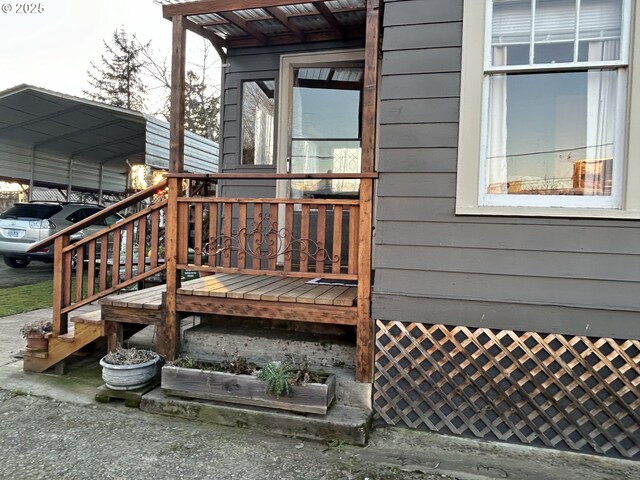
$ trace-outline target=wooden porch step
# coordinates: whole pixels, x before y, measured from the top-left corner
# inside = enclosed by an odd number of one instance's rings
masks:
[[[72,333],[50,338],[48,350],[44,358],[27,355],[24,356],[24,370],[34,372],[40,373],[44,371],[73,354],[90,343],[105,335],[104,324],[89,324],[77,323],[73,328]]]
[[[99,325],[103,323],[101,315],[101,308],[93,311],[79,314],[70,318],[70,321],[75,324],[84,324]]]
[[[69,343],[73,343],[75,340],[75,333],[73,328],[70,328],[68,332],[65,334],[60,335],[54,338],[62,342]]]

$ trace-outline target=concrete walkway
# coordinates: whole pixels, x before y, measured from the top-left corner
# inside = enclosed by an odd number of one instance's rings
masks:
[[[605,480],[640,479],[640,462],[635,462],[457,438],[397,428],[387,428],[375,430],[366,448],[315,442],[155,415],[124,407],[122,403],[98,404],[93,401],[96,386],[101,383],[96,358],[81,360],[70,373],[64,376],[23,373],[21,360],[10,357],[23,346],[17,332],[21,325],[36,318],[48,318],[50,310],[39,311],[0,319],[0,479],[244,479],[336,479],[478,480],[492,478],[544,480]],[[144,331],[137,340],[149,344],[151,339],[149,332]]]

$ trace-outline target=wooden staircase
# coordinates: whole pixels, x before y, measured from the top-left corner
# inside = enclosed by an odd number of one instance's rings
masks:
[[[70,319],[73,324],[67,333],[56,337],[50,336],[49,340],[48,351],[37,351],[23,350],[24,364],[24,370],[34,372],[41,373],[77,352],[82,348],[100,338],[105,336],[105,325],[101,318],[101,310],[97,310],[75,316]]]

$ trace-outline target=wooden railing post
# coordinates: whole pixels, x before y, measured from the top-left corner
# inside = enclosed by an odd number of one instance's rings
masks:
[[[371,317],[371,262],[373,179],[362,179],[360,187],[359,237],[358,264],[358,312],[356,370],[356,380],[362,382],[371,382],[373,371],[373,323]],[[378,93],[378,80],[380,60],[380,0],[367,0],[366,32],[365,43],[365,61],[362,116],[362,172],[373,172],[375,168],[376,134]]]
[[[53,284],[53,317],[52,321],[53,327],[53,336],[65,335],[68,331],[68,313],[62,313],[62,309],[67,306],[65,299],[67,290],[70,293],[71,272],[66,269],[65,255],[62,250],[69,245],[69,236],[63,235],[56,238],[54,244],[54,261]]]
[[[373,179],[362,179],[360,186],[360,200],[358,234],[358,280],[357,303],[358,319],[357,328],[356,380],[360,382],[370,382],[372,378],[373,356],[373,325],[371,319],[371,261],[372,239],[372,207]]]
[[[180,339],[180,324],[176,306],[177,291],[180,286],[180,276],[177,268],[178,258],[178,234],[188,234],[188,232],[179,232],[178,209],[178,198],[181,194],[181,188],[182,182],[176,178],[169,178],[168,183],[168,200],[166,212],[165,233],[166,292],[165,297],[165,315],[163,332],[159,332],[156,339],[157,349],[169,359],[175,359],[179,353]]]

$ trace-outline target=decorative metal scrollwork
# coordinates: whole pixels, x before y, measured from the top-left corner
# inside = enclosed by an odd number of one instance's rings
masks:
[[[292,258],[293,252],[298,251],[301,259],[314,259],[323,263],[328,263],[332,264],[340,262],[340,257],[336,255],[332,256],[327,250],[316,241],[310,238],[296,238],[293,232],[284,227],[279,228],[277,217],[273,221],[267,213],[260,215],[260,221],[254,224],[252,228],[243,228],[229,234],[223,234],[211,239],[205,246],[205,251],[210,255],[221,255],[225,258],[229,258],[232,252],[242,253],[248,257],[263,260],[277,259],[282,256],[288,260]]]

